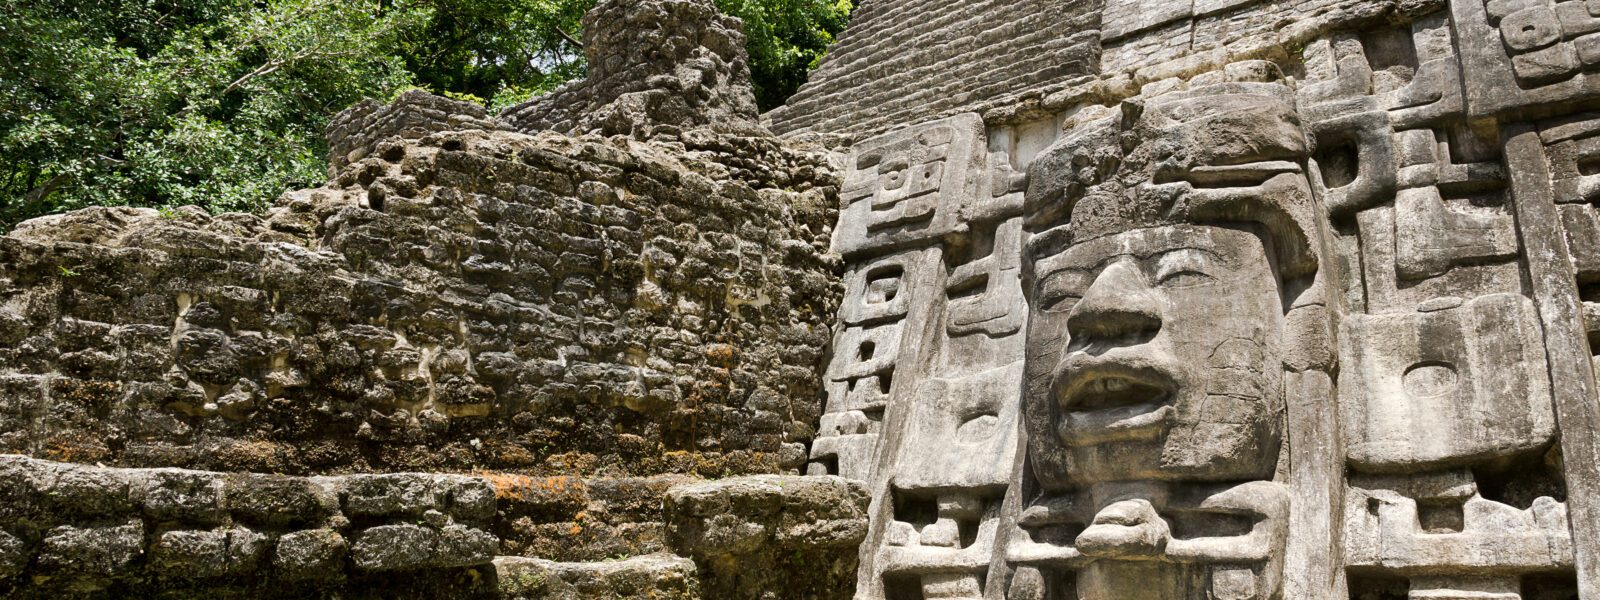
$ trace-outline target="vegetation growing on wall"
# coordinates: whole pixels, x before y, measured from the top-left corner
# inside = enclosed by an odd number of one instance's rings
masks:
[[[364,97],[389,98],[413,86],[502,109],[583,75],[581,16],[596,0],[36,0],[0,4],[0,229],[29,217],[95,205],[173,206],[191,204],[217,211],[259,209],[285,190],[314,185],[326,178],[324,127],[333,114]],[[852,0],[718,0],[722,10],[745,19],[756,93],[763,110],[778,105],[794,92],[846,22]]]

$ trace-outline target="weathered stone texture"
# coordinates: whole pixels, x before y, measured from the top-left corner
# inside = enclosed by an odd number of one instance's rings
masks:
[[[1109,100],[1136,94],[1142,85],[1177,77],[1187,78],[1243,60],[1266,59],[1293,64],[1301,47],[1328,32],[1411,20],[1443,9],[1444,0],[1308,0],[1293,2],[1246,0],[1164,1],[1090,0],[1067,2],[934,2],[903,0],[866,1],[853,13],[851,25],[801,90],[784,106],[763,116],[773,130],[782,134],[839,134],[852,141],[908,125],[974,111],[991,122],[1013,124],[1073,110],[1082,102]]]
[[[302,597],[307,594],[370,597],[634,598],[742,597],[780,582],[797,581],[783,598],[845,597],[866,523],[866,496],[860,484],[836,478],[778,476],[731,478],[715,482],[537,479],[499,475],[471,476],[415,473],[304,477],[166,469],[117,469],[0,455],[0,596],[51,597],[72,592],[120,596],[165,593],[259,597]],[[622,540],[656,540],[641,547],[602,544],[581,535],[584,528],[620,528]],[[528,534],[526,524],[561,518],[575,511],[559,530]],[[761,557],[764,571],[737,569],[746,553]]]
[[[701,567],[701,580],[708,598],[755,598],[770,595],[798,598],[849,598],[857,567],[857,551],[867,532],[868,493],[860,483],[836,477],[753,476],[742,478],[684,485],[671,489],[666,500],[669,534],[678,553],[692,557]]]
[[[654,600],[689,600],[703,597],[692,560],[672,555],[649,555],[617,561],[582,563],[557,563],[541,559],[503,558],[495,562],[501,597],[510,599],[587,600],[608,600],[616,598],[648,598]]]
[[[5,388],[4,450],[63,460],[298,473],[372,470],[511,468],[546,474],[589,473],[604,467],[616,474],[769,472],[800,467],[818,409],[816,372],[837,294],[832,261],[822,253],[832,218],[830,170],[815,157],[786,150],[772,139],[689,135],[679,146],[469,130],[381,143],[375,154],[352,163],[328,187],[291,193],[265,217],[101,208],[27,223],[0,241],[6,348],[0,352]]]
[[[280,584],[285,595],[370,580],[374,573],[427,571],[436,574],[486,567],[498,551],[498,540],[486,530],[497,515],[495,488],[488,479],[450,475],[367,475],[305,478],[167,469],[114,469],[0,456],[0,518],[13,564],[33,564],[40,577],[5,580],[0,589],[27,597],[46,597],[71,591],[138,595],[173,589],[219,589],[259,595]]]
[[[1020,93],[1057,86],[1096,72],[1099,60],[1098,1],[990,0],[967,2],[942,2],[931,0],[867,0],[852,13],[850,25],[809,80],[787,104],[763,116],[773,130],[782,134],[805,132],[850,134],[861,137],[907,124],[968,111],[987,102],[997,104]]]
[[[1090,77],[1058,85],[1017,85],[998,99],[946,94],[943,105],[873,98],[878,61],[852,62],[853,42],[889,50],[896,35],[929,35],[916,5],[885,2],[864,6],[855,26],[878,34],[844,40],[807,90],[860,84],[822,106],[803,98],[770,118],[787,135],[840,142],[845,172],[833,247],[846,261],[845,289],[827,378],[830,396],[808,470],[864,479],[874,500],[856,588],[857,598],[1125,599],[1576,598],[1600,594],[1600,399],[1594,369],[1596,252],[1594,70],[1584,52],[1600,21],[1590,2],[1451,1],[1145,2],[1110,0],[1083,9],[1094,18]],[[965,56],[960,45],[922,44],[898,56],[953,58]],[[1034,19],[988,7],[975,10],[1001,24]],[[878,113],[829,112],[859,100]]]
[[[686,0],[637,0],[633,2],[603,2],[583,17],[587,77],[504,111],[498,118],[516,130],[532,133],[545,130],[576,134],[593,132],[651,137],[677,134],[682,128],[711,127],[721,131],[758,131],[756,102],[749,84],[749,67],[741,21],[720,14],[711,3]]]
[[[487,120],[483,106],[433,95],[421,90],[412,90],[402,94],[393,102],[386,104],[367,99],[339,113],[327,127],[326,135],[329,145],[330,174],[335,175],[351,163],[360,160],[373,152],[378,144],[394,137],[417,139],[431,133],[462,128],[494,128],[493,123]]]
[[[714,15],[709,0],[608,1],[589,17],[592,78],[489,122],[474,108],[419,94],[351,109],[330,130],[337,169],[328,186],[289,194],[265,217],[101,208],[27,222],[0,241],[0,451],[0,466],[0,594],[384,595],[581,598],[635,597],[1082,600],[1563,600],[1600,596],[1600,211],[1600,115],[1594,111],[1600,4],[1573,0],[1245,0],[964,3],[870,0],[805,91],[766,119],[787,141],[753,126],[736,23]],[[87,463],[212,469],[122,469]]]

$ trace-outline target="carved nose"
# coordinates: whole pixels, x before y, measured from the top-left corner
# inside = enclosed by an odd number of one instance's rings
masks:
[[[1068,331],[1074,342],[1084,342],[1098,338],[1103,339],[1138,334],[1151,334],[1160,329],[1162,323],[1160,305],[1138,268],[1124,259],[1104,268],[1068,315]]]

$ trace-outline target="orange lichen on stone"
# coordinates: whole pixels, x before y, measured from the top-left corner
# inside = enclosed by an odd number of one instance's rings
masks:
[[[514,512],[561,516],[567,518],[574,514],[579,514],[588,503],[589,491],[585,482],[577,478],[561,476],[553,477],[534,477],[512,474],[478,473],[489,480],[496,490],[496,496],[503,508]]]

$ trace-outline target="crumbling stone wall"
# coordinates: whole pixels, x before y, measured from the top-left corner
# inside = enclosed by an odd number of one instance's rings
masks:
[[[673,502],[662,503],[664,487],[635,501],[650,501],[657,528],[729,528],[748,542],[762,542],[762,535],[784,543],[762,575],[710,571],[703,581],[696,562],[671,552],[697,556],[715,550],[725,539],[705,540],[679,535],[665,544],[581,560],[531,553],[500,537],[511,526],[540,516],[541,504],[586,495],[583,481],[417,473],[306,477],[168,469],[117,469],[8,456],[0,459],[0,520],[0,590],[6,597],[47,598],[70,596],[145,597],[564,598],[700,598],[702,588],[731,589],[740,581],[770,584],[769,578],[830,564],[834,572],[815,578],[818,590],[832,590],[853,576],[854,549],[865,533],[866,494],[861,485],[836,478],[763,477],[717,484],[685,484],[673,489]]]
[[[815,590],[843,597],[866,526],[864,489],[850,482],[769,474],[759,506],[787,506],[781,525],[766,508],[723,515],[676,511],[668,497],[706,477],[799,472],[822,409],[820,372],[839,293],[838,259],[827,252],[836,211],[838,178],[826,155],[796,148],[756,127],[739,22],[718,15],[709,0],[603,1],[589,17],[596,76],[536,105],[573,122],[559,129],[634,134],[576,137],[524,120],[490,121],[478,107],[413,91],[388,104],[362,103],[340,115],[329,128],[331,180],[323,187],[287,193],[263,215],[103,207],[29,221],[0,238],[0,454],[0,576],[0,595],[26,597],[188,595],[262,597],[692,598],[756,581],[709,565],[710,540],[672,533],[715,516],[720,527],[783,531],[761,582],[793,578],[814,564],[832,565]],[[707,506],[744,493],[736,486],[693,491]],[[826,539],[802,535],[816,519],[836,524]],[[656,59],[643,72],[618,61],[642,54]]]
[[[828,172],[814,157],[786,152],[772,138],[725,142],[711,136],[675,149],[632,142],[464,130],[380,145],[375,155],[353,163],[328,187],[291,193],[265,217],[104,209],[29,222],[0,242],[7,347],[0,356],[7,391],[4,450],[67,461],[297,473],[437,469],[518,469],[545,474],[609,472],[615,474],[776,472],[802,464],[820,393],[815,373],[835,303],[834,263],[822,252],[832,216]],[[751,182],[713,160],[747,146],[781,160]]]
[[[417,139],[436,132],[465,128],[492,129],[496,127],[487,117],[483,106],[433,95],[421,90],[412,90],[403,93],[397,101],[385,104],[369,98],[339,113],[328,125],[326,133],[329,147],[330,178],[351,163],[366,157],[379,143],[396,136],[408,139]]]
[[[504,111],[499,118],[515,129],[526,132],[548,130],[574,134],[593,132],[651,137],[659,133],[676,134],[680,129],[709,126],[725,131],[751,131],[757,129],[757,109],[752,89],[748,86],[749,70],[741,21],[718,13],[713,4],[698,2],[602,3],[583,17],[588,77]]]

